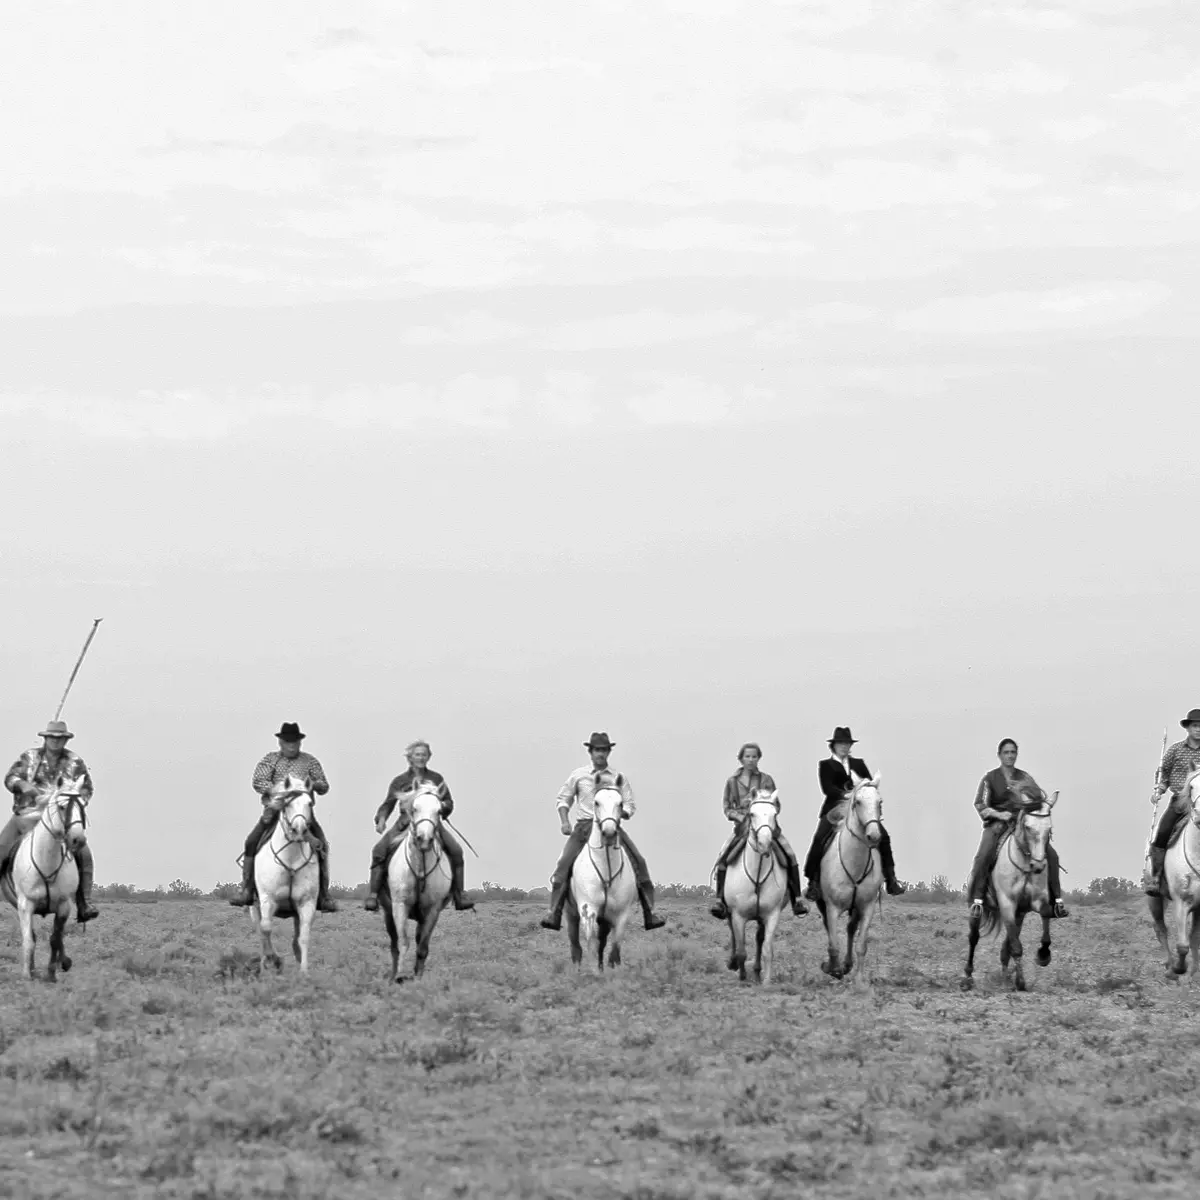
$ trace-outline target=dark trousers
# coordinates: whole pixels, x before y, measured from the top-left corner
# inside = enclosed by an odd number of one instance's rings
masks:
[[[0,869],[4,868],[9,858],[14,852],[25,834],[37,824],[39,812],[35,810],[18,815],[14,814],[0,831]],[[94,874],[94,860],[90,846],[85,843],[75,854],[79,880],[77,895],[77,908],[82,909],[90,900]]]
[[[748,822],[744,819],[738,822],[725,848],[718,858],[718,867],[728,867],[741,852],[745,845],[749,830]],[[773,835],[773,840],[780,850],[789,866],[798,866],[798,858],[781,828],[777,825]]]
[[[1000,846],[1011,825],[1007,822],[991,820],[985,823],[979,846],[972,865],[969,887],[969,901],[983,900],[990,875],[996,863]],[[1046,851],[1047,861],[1047,885],[1051,903],[1061,899],[1061,885],[1059,856],[1052,844],[1048,842]]]
[[[588,817],[578,821],[568,836],[561,855],[551,878],[552,889],[551,908],[560,914],[565,901],[568,882],[574,862],[586,846],[592,830],[593,820]],[[628,857],[634,871],[640,897],[644,908],[653,908],[654,888],[646,862],[622,826],[619,832],[620,842]]]
[[[271,829],[278,818],[278,814],[270,808],[264,808],[263,814],[245,840],[243,866],[243,887],[252,892],[254,888],[254,860],[260,847],[269,838]],[[319,901],[327,898],[329,882],[328,853],[329,849],[328,841],[314,813],[309,824],[310,836],[318,857],[319,879]]]
[[[1160,849],[1166,849],[1171,836],[1177,824],[1188,816],[1189,811],[1186,801],[1178,796],[1173,796],[1171,801],[1160,816],[1155,834],[1150,845]]]
[[[837,827],[830,823],[823,814],[819,819],[804,865],[804,874],[811,881],[819,881],[821,860],[836,835]],[[881,826],[881,837],[877,847],[882,870],[885,880],[895,880],[895,861],[889,832]]]
[[[381,837],[372,849],[371,864],[372,870],[384,867],[399,844],[408,828],[408,822],[398,822]],[[439,827],[439,835],[447,857],[455,873],[461,873],[464,868],[464,857],[462,848],[448,828],[444,824]]]

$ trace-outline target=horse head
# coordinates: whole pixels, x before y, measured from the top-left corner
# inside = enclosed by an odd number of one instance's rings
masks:
[[[594,777],[596,788],[593,799],[594,819],[605,845],[611,846],[616,843],[621,822],[624,816],[623,800],[620,790],[624,778],[619,774],[614,776],[598,771]]]
[[[748,840],[755,850],[763,854],[768,852],[777,828],[777,820],[780,806],[776,791],[760,787],[750,801],[748,811]]]
[[[1188,775],[1183,790],[1183,794],[1190,807],[1191,820],[1200,827],[1200,806],[1197,802],[1200,798],[1200,787],[1197,787],[1197,782],[1200,778],[1200,768]]]
[[[1044,801],[1039,799],[1022,807],[1018,814],[1014,835],[1018,844],[1029,860],[1031,869],[1038,874],[1046,868],[1047,849],[1052,826],[1051,811],[1058,798],[1057,790]]]
[[[441,788],[425,780],[412,794],[411,805],[411,820],[412,836],[417,847],[423,851],[429,850],[432,846],[434,837],[441,822],[443,795]]]
[[[86,844],[86,801],[76,786],[66,785],[60,777],[53,792],[46,798],[41,819],[53,836],[64,844],[73,853],[80,851]]]
[[[882,775],[877,773],[873,778],[858,783],[848,795],[848,818],[854,818],[859,826],[862,836],[871,847],[876,847],[882,838],[882,799],[879,787]]]
[[[290,774],[273,786],[269,803],[279,814],[279,820],[290,840],[299,841],[308,835],[313,819],[313,795],[310,782]]]

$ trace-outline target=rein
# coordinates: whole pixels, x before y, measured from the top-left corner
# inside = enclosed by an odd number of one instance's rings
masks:
[[[604,869],[603,871],[596,859],[590,840],[587,847],[589,859],[601,882],[603,890],[603,902],[606,908],[611,885],[623,874],[626,864],[626,857],[620,842],[620,834],[622,819],[618,805],[618,815],[613,818],[616,828],[616,835],[613,846],[603,843]],[[593,816],[593,829],[598,832],[603,840],[602,823],[599,817]],[[619,865],[614,873],[612,869],[611,858],[614,848],[620,857]]]
[[[62,816],[63,829],[61,834],[57,833],[46,819],[50,806],[46,805],[41,812],[38,824],[44,827],[59,849],[60,856],[58,864],[50,874],[43,871],[33,851],[32,840],[30,850],[30,860],[46,891],[46,904],[49,908],[51,888],[68,859],[74,857],[66,846],[66,834],[74,822],[70,820],[72,812],[77,808],[79,813],[79,822],[86,830],[86,812],[79,795],[71,795],[64,809],[60,807],[59,811]]]
[[[278,866],[289,873],[289,893],[296,873],[308,866],[313,860],[316,852],[308,838],[308,829],[302,836],[294,836],[297,816],[287,817],[287,812],[294,800],[301,796],[312,796],[308,791],[288,793],[285,804],[278,810],[277,828],[283,832],[284,845],[277,849],[274,844],[274,837],[269,845],[273,856]],[[293,868],[282,861],[281,856],[288,848],[303,842],[305,843],[308,853],[304,860]]]
[[[1026,830],[1025,821],[1027,810],[1022,810],[1017,819],[1016,825],[1011,832],[1007,839],[1007,856],[1011,865],[1022,874],[1026,887],[1034,874],[1041,873],[1034,870],[1032,862],[1032,857],[1027,841],[1022,839],[1021,835]],[[1013,857],[1012,851],[1014,843],[1026,859],[1028,866],[1023,868]]]
[[[405,840],[405,860],[416,881],[416,888],[418,899],[424,890],[428,880],[438,868],[443,858],[443,850],[440,839],[436,835],[438,823],[432,818],[427,817],[411,822]],[[432,866],[425,869],[425,862],[430,856],[431,851],[423,850],[418,851],[421,861],[420,866],[412,860],[412,851],[415,844],[415,831],[422,825],[430,825],[433,832]]]
[[[742,868],[748,878],[754,885],[756,918],[761,917],[761,889],[773,874],[775,869],[774,841],[775,827],[769,819],[757,825],[753,823],[752,815],[748,813],[746,838],[742,853]],[[752,873],[748,864],[748,856],[751,850],[751,845],[757,831],[764,827],[770,829],[772,834],[772,845],[764,852],[754,846],[754,852],[757,856],[760,869],[763,862],[768,863],[765,874]]]
[[[857,896],[858,888],[870,873],[874,865],[873,848],[866,837],[866,830],[872,825],[882,826],[880,818],[873,818],[861,826],[861,832],[855,830],[850,819],[856,818],[861,784],[851,794],[848,811],[836,841],[840,866],[852,885],[851,909],[857,908]],[[867,849],[866,861],[862,873],[857,876],[847,867],[842,850],[841,832],[847,832],[853,840],[862,843]]]

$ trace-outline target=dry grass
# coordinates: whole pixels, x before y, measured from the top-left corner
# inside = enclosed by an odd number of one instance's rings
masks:
[[[814,917],[780,926],[773,988],[740,985],[724,968],[724,930],[698,906],[667,903],[668,929],[631,938],[622,972],[602,978],[569,970],[565,937],[539,930],[533,904],[487,904],[475,914],[444,914],[424,981],[392,986],[381,919],[354,909],[317,920],[309,980],[288,961],[281,976],[258,973],[248,917],[217,902],[185,903],[109,906],[88,934],[71,933],[75,970],[53,987],[19,980],[15,915],[0,938],[0,1196],[47,1197],[475,1197],[759,1200],[797,1196],[1160,1198],[1192,1194],[1195,1090],[1200,1077],[1200,992],[1164,980],[1149,920],[1139,905],[1089,909],[1055,925],[1055,962],[1038,971],[1027,948],[1031,991],[1016,996],[997,977],[995,945],[987,944],[975,993],[959,993],[965,923],[960,907],[890,905],[876,931],[874,985],[832,982],[819,972],[822,938]]]

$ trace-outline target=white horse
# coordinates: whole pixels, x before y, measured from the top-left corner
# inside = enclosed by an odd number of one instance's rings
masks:
[[[820,898],[816,902],[827,927],[828,957],[820,966],[824,972],[840,980],[854,968],[854,941],[859,936],[859,977],[865,979],[869,926],[878,906],[883,877],[878,845],[882,835],[882,800],[879,789],[881,774],[861,782],[845,795],[839,827],[820,864]],[[840,954],[837,922],[842,913],[848,914],[845,956]],[[835,809],[830,819],[838,820]]]
[[[1165,965],[1168,973],[1182,975],[1189,971],[1187,960],[1190,948],[1191,956],[1190,975],[1196,974],[1200,952],[1200,923],[1195,920],[1200,904],[1200,809],[1197,804],[1200,776],[1198,770],[1187,778],[1182,794],[1188,807],[1189,815],[1182,832],[1166,852],[1163,874],[1164,888],[1161,896],[1148,896],[1149,908],[1158,938],[1167,956]],[[1164,916],[1169,900],[1175,944],[1172,948]]]
[[[1005,837],[987,883],[981,915],[969,917],[968,957],[961,986],[965,990],[971,990],[975,951],[979,938],[1001,927],[1005,933],[1000,955],[1002,970],[1006,972],[1011,961],[1013,965],[1015,991],[1026,991],[1020,935],[1025,915],[1035,911],[1041,918],[1043,926],[1042,940],[1037,956],[1038,966],[1047,966],[1051,960],[1050,918],[1053,908],[1049,893],[1047,866],[1047,850],[1052,829],[1051,811],[1058,798],[1057,790],[1044,803],[1040,801],[1022,808],[1013,821],[1011,832]]]
[[[269,803],[279,814],[268,842],[259,848],[254,861],[255,899],[251,909],[252,919],[261,932],[261,965],[280,969],[283,963],[272,944],[273,919],[292,917],[294,927],[293,952],[302,972],[307,972],[309,941],[318,895],[319,869],[316,851],[310,837],[314,800],[309,783],[289,775],[272,787]]]
[[[597,774],[593,803],[594,817],[587,846],[573,864],[566,905],[567,928],[572,961],[577,967],[582,962],[583,948],[580,936],[581,924],[590,955],[594,952],[599,968],[603,971],[605,947],[611,943],[608,960],[610,968],[621,964],[620,947],[625,928],[637,902],[637,886],[632,865],[621,843],[620,828],[625,813],[619,788],[620,776],[615,787],[609,777]]]
[[[53,915],[54,919],[50,940],[50,956],[45,977],[52,982],[56,980],[58,967],[69,972],[73,962],[64,950],[64,926],[74,906],[79,879],[74,855],[86,844],[86,801],[76,790],[64,789],[61,777],[54,791],[42,800],[36,823],[22,838],[0,883],[2,894],[17,910],[22,938],[22,974],[32,980],[36,940],[33,917]]]
[[[413,919],[417,925],[413,975],[418,978],[424,972],[432,935],[442,910],[448,904],[451,893],[451,868],[439,835],[442,819],[442,790],[426,780],[412,793],[410,826],[389,861],[386,889],[389,894],[380,898],[390,943],[394,982],[403,983],[402,964],[409,947],[408,920]]]
[[[727,868],[722,898],[729,912],[728,920],[731,936],[731,953],[728,963],[729,969],[738,971],[740,980],[746,980],[746,928],[750,921],[757,921],[756,957],[754,967],[755,978],[766,985],[771,982],[774,934],[788,895],[786,870],[776,854],[775,841],[779,803],[776,791],[759,788],[749,805],[746,842],[740,857]]]

